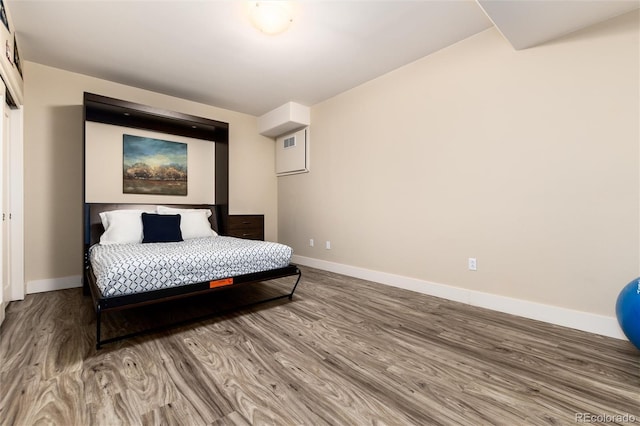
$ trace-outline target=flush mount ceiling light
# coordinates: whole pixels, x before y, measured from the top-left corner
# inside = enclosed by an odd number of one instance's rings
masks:
[[[293,1],[281,0],[266,0],[262,1],[249,1],[249,14],[252,22],[255,27],[265,34],[274,35],[279,34],[287,30],[293,21]]]

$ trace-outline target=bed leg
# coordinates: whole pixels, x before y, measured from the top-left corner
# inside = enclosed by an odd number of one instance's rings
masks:
[[[297,279],[293,288],[291,292],[288,297],[290,301],[291,299],[292,301],[293,295],[301,278],[301,274],[302,275],[300,270],[298,270]]]
[[[101,348],[101,307],[99,303],[96,306],[96,350],[102,349]]]

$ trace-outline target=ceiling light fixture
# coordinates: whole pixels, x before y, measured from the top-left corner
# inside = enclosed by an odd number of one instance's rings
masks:
[[[287,30],[293,21],[293,1],[281,0],[266,0],[262,1],[249,1],[249,15],[254,26],[262,32],[269,35],[274,35],[279,34]]]

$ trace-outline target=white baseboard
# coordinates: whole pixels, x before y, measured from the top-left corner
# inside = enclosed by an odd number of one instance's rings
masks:
[[[73,288],[82,287],[82,275],[72,276],[59,278],[27,281],[27,294],[37,293],[58,290]]]
[[[292,262],[302,265],[409,290],[471,305],[558,325],[618,339],[627,340],[615,317],[610,317],[518,299],[430,282],[418,279],[322,260],[301,256],[293,255]]]

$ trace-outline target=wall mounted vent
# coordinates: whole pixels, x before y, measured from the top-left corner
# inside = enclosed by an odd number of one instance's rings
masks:
[[[309,172],[309,136],[308,127],[291,134],[287,134],[276,139],[276,175],[281,176]]]
[[[285,149],[295,147],[296,145],[296,138],[293,136],[284,139],[284,147]]]

